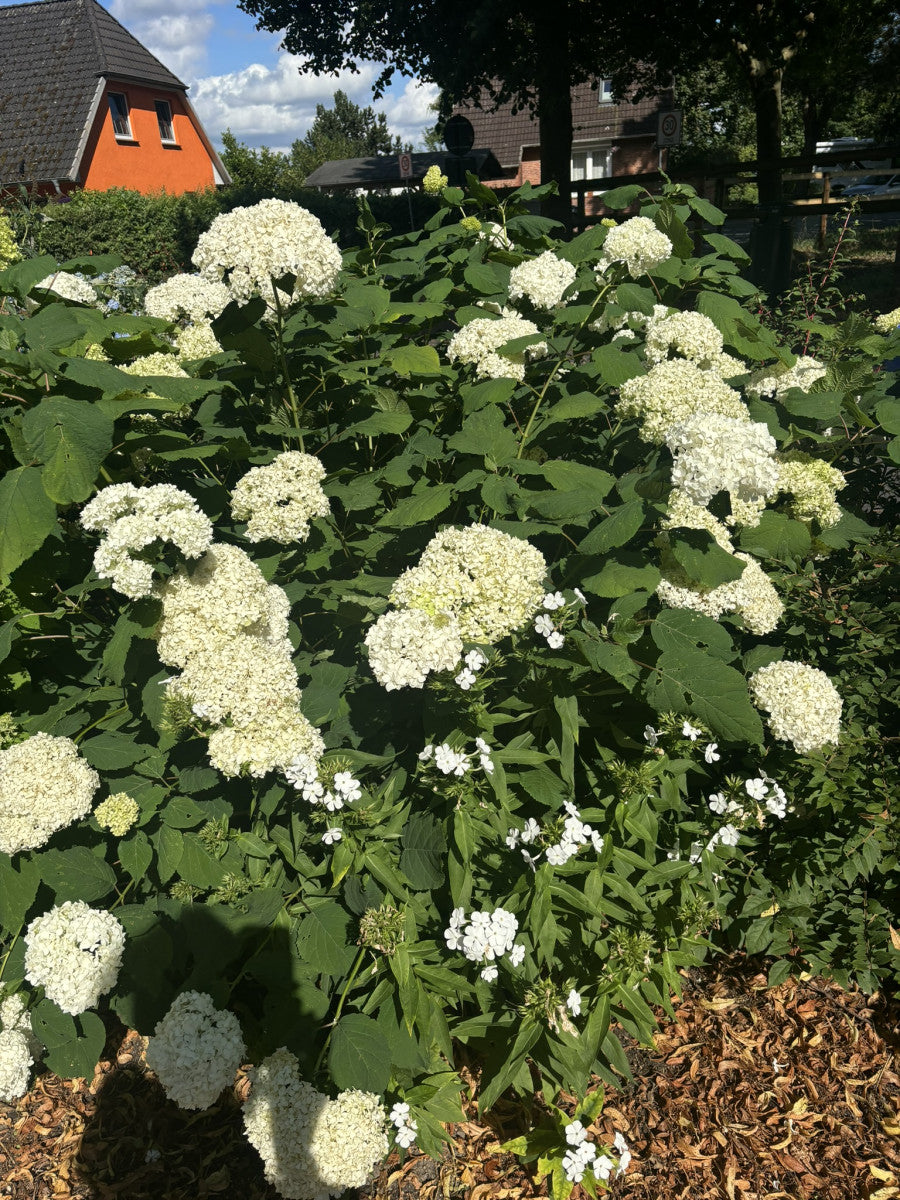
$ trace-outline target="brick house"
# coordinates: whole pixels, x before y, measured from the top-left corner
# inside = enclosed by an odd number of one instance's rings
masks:
[[[0,191],[23,184],[43,194],[66,193],[78,186],[99,191],[118,186],[146,193],[158,190],[179,193],[231,182],[187,97],[187,86],[132,36],[97,0],[40,0],[0,8]]]
[[[598,80],[597,89],[583,83],[572,89],[573,140],[571,157],[572,181],[656,171],[660,166],[660,153],[656,144],[659,112],[672,107],[673,99],[670,91],[632,103],[627,99],[617,102],[612,99],[611,80]],[[466,117],[475,129],[475,145],[491,150],[504,169],[503,178],[485,182],[496,186],[517,186],[526,181],[536,185],[540,182],[540,151],[537,119],[525,109],[513,115],[511,102],[492,110],[460,105],[454,111]]]

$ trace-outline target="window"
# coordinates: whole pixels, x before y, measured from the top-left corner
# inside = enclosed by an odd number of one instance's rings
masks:
[[[115,137],[119,139],[133,140],[129,114],[129,108],[127,98],[124,93],[110,92],[108,96],[110,110]]]
[[[175,144],[176,142],[173,125],[171,107],[168,101],[160,100],[155,100],[155,107],[157,118],[160,137],[163,144]]]
[[[601,178],[612,174],[612,147],[608,144],[582,148],[573,148],[571,158],[571,178],[573,182]]]
[[[598,104],[609,103],[613,101],[612,88],[612,79],[600,79],[598,89]]]

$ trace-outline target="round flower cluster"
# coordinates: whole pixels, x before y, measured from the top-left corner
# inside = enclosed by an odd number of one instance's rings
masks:
[[[215,218],[209,229],[200,235],[192,261],[206,279],[224,281],[233,300],[243,304],[259,293],[273,306],[275,301],[273,280],[289,274],[296,278],[291,298],[279,292],[279,302],[297,301],[304,298],[322,298],[333,290],[342,262],[340,250],[328,236],[317,218],[294,202],[268,198],[251,207],[238,207]]]
[[[835,524],[841,519],[841,510],[836,501],[836,492],[846,486],[846,480],[841,471],[822,460],[813,458],[798,452],[791,452],[779,460],[779,490],[792,494],[791,510],[798,519],[805,521],[817,520],[824,528]]]
[[[501,908],[489,911],[474,911],[468,921],[463,907],[453,909],[449,925],[443,934],[449,950],[462,952],[469,961],[489,963],[481,970],[481,978],[488,982],[496,980],[499,972],[493,961],[506,954],[513,966],[519,966],[525,953],[524,946],[514,944],[518,926],[517,918],[511,913]]]
[[[614,1160],[605,1154],[598,1154],[596,1144],[587,1141],[587,1132],[581,1121],[576,1120],[565,1127],[566,1140],[570,1148],[562,1159],[562,1167],[567,1179],[572,1183],[580,1183],[586,1171],[591,1171],[595,1179],[606,1182],[614,1171],[624,1172],[630,1161],[631,1157],[624,1139],[620,1133],[616,1134],[614,1143],[620,1154],[618,1168]]]
[[[100,782],[98,774],[79,755],[75,743],[69,739],[40,732],[25,740],[0,751],[0,851],[9,855],[43,846],[55,832],[84,817],[90,810],[92,800]]]
[[[671,256],[673,246],[669,238],[657,228],[650,218],[637,216],[627,220],[622,224],[610,229],[603,244],[596,270],[600,276],[614,263],[623,262],[631,278],[637,278],[654,269]]]
[[[448,186],[448,177],[441,172],[439,165],[433,163],[427,170],[423,178],[423,189],[426,194],[431,195],[438,195],[444,188]]]
[[[418,1129],[418,1125],[414,1118],[410,1116],[410,1108],[408,1104],[399,1101],[393,1105],[388,1118],[395,1127],[395,1143],[403,1149],[408,1149],[414,1142]]]
[[[684,490],[690,500],[702,506],[723,489],[731,494],[733,513],[737,502],[750,506],[759,505],[778,490],[778,466],[774,456],[776,442],[764,424],[702,411],[670,428],[665,440],[674,457],[672,484]]]
[[[4,270],[13,263],[18,262],[22,256],[18,246],[8,218],[0,211],[0,270]]]
[[[433,763],[435,769],[445,776],[453,775],[461,778],[470,772],[477,756],[482,770],[489,775],[493,773],[495,769],[489,744],[482,737],[475,737],[475,751],[468,753],[453,748],[446,742],[436,745],[428,743],[418,755],[418,759],[424,763]]]
[[[216,338],[211,325],[207,322],[201,320],[177,330],[175,339],[178,356],[182,361],[190,361],[208,358],[222,352],[222,347]]]
[[[115,837],[123,837],[136,822],[140,814],[140,809],[136,801],[125,792],[119,792],[109,797],[96,807],[94,815],[100,826],[109,830]]]
[[[324,750],[321,736],[300,712],[300,695],[287,632],[288,599],[281,588],[267,584],[260,571],[244,552],[234,546],[213,544],[192,572],[182,569],[161,587],[162,617],[158,633],[158,651],[162,661],[183,671],[166,685],[169,696],[187,700],[198,717],[218,727],[210,733],[208,751],[212,765],[230,778],[245,769],[256,778],[276,769],[283,771],[300,757],[316,763]]]
[[[97,293],[93,286],[83,278],[75,274],[60,270],[55,273],[47,276],[34,286],[51,291],[61,297],[82,304],[95,305],[98,299]]]
[[[663,444],[673,427],[698,415],[714,414],[749,424],[749,414],[738,392],[724,382],[717,370],[705,369],[686,359],[674,359],[656,363],[649,372],[626,381],[621,387],[618,411],[621,416],[638,418],[642,423],[641,436],[648,442]]]
[[[778,661],[761,668],[748,679],[750,691],[757,706],[767,712],[769,729],[778,740],[791,742],[797,753],[804,754],[820,749],[827,744],[838,744],[842,701],[837,691],[825,673],[806,664],[790,661]]]
[[[387,611],[370,627],[365,639],[370,667],[379,683],[389,691],[407,687],[422,688],[429,673],[453,669],[461,659],[463,644],[457,622],[451,617],[441,614],[433,616],[416,608]]]
[[[31,1032],[31,1021],[24,1002],[19,995],[13,995],[0,1002],[0,1102],[10,1104],[23,1096],[28,1088],[31,1068],[34,1062],[35,1041]]]
[[[689,609],[700,612],[716,620],[725,612],[737,612],[742,616],[746,627],[753,634],[764,635],[775,629],[784,611],[784,607],[773,584],[757,562],[745,553],[738,552],[735,556],[746,564],[740,577],[704,592],[691,589],[684,577],[677,575],[662,578],[656,592],[665,605],[674,608]]]
[[[210,279],[198,274],[181,273],[172,276],[147,292],[144,302],[145,312],[151,316],[173,321],[185,318],[192,322],[204,321],[219,316],[230,300],[229,290],[220,280]]]
[[[526,362],[545,356],[549,350],[545,341],[540,341],[517,351],[499,352],[501,347],[512,340],[539,333],[537,326],[532,322],[509,312],[496,318],[477,318],[467,323],[450,340],[447,351],[449,361],[474,365],[477,375],[484,378],[510,378],[520,381],[524,379]]]
[[[658,362],[666,360],[672,351],[703,367],[708,367],[718,362],[723,352],[723,336],[716,326],[707,316],[694,312],[678,312],[648,324],[646,338],[646,354],[649,361]]]
[[[124,928],[111,913],[91,908],[82,901],[67,901],[32,920],[25,935],[25,977],[30,983],[44,988],[46,997],[55,1002],[62,1011],[75,1016],[96,1005],[100,997],[114,987],[118,976],[125,940]]]
[[[720,521],[704,506],[696,504],[682,489],[673,488],[668,497],[667,513],[662,523],[663,528],[668,529],[680,527],[707,531],[712,535],[719,546],[732,554],[733,546],[727,527]]]
[[[769,367],[754,373],[746,384],[746,391],[753,397],[773,396],[778,399],[791,389],[796,388],[808,393],[814,383],[826,375],[826,367],[811,357],[804,356],[799,358],[792,367],[779,371]]]
[[[370,1093],[349,1090],[333,1101],[299,1078],[297,1058],[283,1047],[248,1072],[252,1090],[242,1109],[246,1136],[262,1157],[266,1177],[287,1200],[321,1200],[340,1195],[345,1189],[364,1185],[374,1165],[390,1150],[384,1110],[378,1098]]]
[[[509,299],[515,301],[524,297],[536,308],[549,310],[561,307],[566,289],[574,282],[577,272],[573,264],[556,256],[553,252],[548,250],[537,256],[514,267],[510,273]]]
[[[238,1019],[229,1011],[215,1009],[210,995],[188,990],[176,997],[165,1016],[156,1026],[146,1050],[147,1064],[157,1075],[168,1097],[183,1109],[202,1109],[211,1106],[223,1089],[231,1085],[245,1054],[245,1048]]]
[[[110,578],[115,589],[133,600],[153,593],[153,564],[133,554],[140,554],[157,541],[172,543],[188,558],[198,558],[212,542],[212,524],[191,496],[170,484],[160,484],[142,488],[124,482],[103,488],[82,510],[81,523],[87,530],[104,532],[105,538],[94,555],[94,568],[100,578]]]
[[[638,332],[648,330],[654,322],[664,319],[671,313],[667,305],[655,304],[650,315],[637,310],[623,311],[614,304],[606,306],[598,319],[589,324],[590,331],[600,334],[613,330],[617,335],[613,340],[636,340]]]
[[[603,837],[588,824],[581,821],[580,812],[572,802],[565,802],[564,807],[567,814],[563,824],[562,836],[545,850],[547,861],[556,866],[564,864],[577,855],[582,847],[590,844],[596,853],[601,853],[604,843]],[[505,839],[506,845],[511,849],[519,847],[526,862],[534,869],[540,855],[534,855],[522,848],[542,838],[545,842],[550,840],[535,819],[529,817],[523,830],[510,828]]]
[[[159,376],[175,378],[187,378],[188,374],[181,366],[175,353],[156,352],[134,359],[130,364],[120,365],[119,369],[128,375],[145,376]]]
[[[900,324],[900,306],[891,311],[877,316],[873,322],[876,330],[880,333],[887,335],[891,334]]]
[[[232,494],[231,509],[234,520],[247,522],[246,536],[252,543],[268,539],[284,544],[305,540],[308,535],[310,520],[330,514],[330,503],[320,486],[326,470],[316,457],[297,451],[279,454],[269,465],[250,469],[238,482]]]
[[[433,617],[444,615],[454,618],[463,640],[492,644],[523,626],[540,606],[544,592],[542,582],[546,573],[546,563],[541,553],[526,541],[480,524],[457,529],[451,527],[437,534],[427,545],[417,565],[406,570],[395,582],[389,597],[398,607],[424,611]]]

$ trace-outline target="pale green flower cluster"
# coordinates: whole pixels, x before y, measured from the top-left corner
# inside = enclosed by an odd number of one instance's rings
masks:
[[[642,422],[641,435],[645,440],[657,444],[665,442],[672,428],[698,415],[713,414],[749,423],[749,414],[739,392],[725,383],[718,369],[705,369],[686,359],[673,359],[656,363],[648,372],[622,383],[617,411],[621,416],[637,418]]]
[[[440,168],[437,164],[433,164],[427,170],[423,178],[423,189],[426,194],[431,195],[438,195],[448,184],[448,177],[441,172]]]
[[[322,489],[321,482],[327,472],[317,457],[297,451],[289,451],[279,455],[268,465],[251,469],[238,482],[232,494],[231,511],[235,520],[247,522],[246,537],[252,542],[270,539],[285,545],[305,540],[309,533],[309,521],[330,514],[330,503]]]
[[[512,378],[520,381],[524,380],[526,362],[543,357],[549,351],[546,342],[540,341],[516,352],[500,350],[506,343],[519,338],[538,333],[538,328],[533,322],[505,310],[504,315],[494,318],[477,318],[467,323],[452,338],[447,349],[448,360],[474,365],[477,375],[484,378]]]
[[[244,1059],[246,1049],[237,1017],[229,1011],[215,1009],[211,996],[195,991],[186,991],[177,996],[166,1014],[156,1026],[146,1050],[147,1065],[156,1073],[168,1097],[183,1109],[203,1109],[211,1106],[223,1090],[233,1084],[235,1073]]]
[[[675,313],[650,322],[647,329],[645,350],[648,360],[655,363],[665,361],[672,352],[707,369],[718,363],[723,353],[723,337],[716,325],[707,317],[699,313],[689,311]]]
[[[163,376],[175,378],[188,378],[188,373],[182,368],[176,355],[165,352],[155,352],[137,358],[128,364],[122,365],[118,368],[127,374],[141,376]]]
[[[207,358],[222,352],[222,347],[216,338],[210,322],[199,320],[177,330],[175,334],[175,343],[179,360],[190,361]]]
[[[838,744],[842,701],[836,689],[825,673],[806,664],[789,661],[779,661],[759,669],[748,679],[750,691],[757,706],[768,713],[768,726],[774,737],[791,743],[798,754],[806,754],[820,749],[827,744]]]
[[[769,396],[779,398],[795,387],[807,393],[816,381],[825,377],[827,368],[810,356],[800,356],[791,368],[776,367],[766,367],[752,374],[746,385],[746,389],[749,395],[758,398]]]
[[[108,830],[114,837],[122,837],[130,830],[137,820],[140,814],[140,808],[136,801],[125,792],[119,792],[112,795],[98,805],[94,811],[94,816],[101,827]]]
[[[356,1091],[343,1092],[333,1101],[299,1078],[299,1065],[295,1056],[282,1047],[249,1072],[251,1092],[242,1109],[246,1136],[262,1157],[266,1177],[287,1200],[324,1200],[365,1184],[375,1164],[385,1157],[389,1149],[386,1116],[379,1098],[371,1093]]]
[[[65,1012],[75,1016],[96,1006],[100,997],[114,987],[118,976],[125,939],[124,929],[112,913],[91,908],[81,900],[65,902],[32,920],[25,935],[25,977],[30,983],[44,988],[45,996]]]
[[[221,280],[207,278],[199,274],[182,274],[174,275],[148,291],[144,301],[145,310],[148,315],[172,321],[176,321],[185,318],[192,322],[207,322],[220,314],[231,299],[229,289]]]
[[[891,311],[877,316],[873,322],[877,332],[887,335],[893,332],[900,324],[900,306]]]
[[[824,528],[835,524],[841,519],[841,510],[836,501],[836,492],[846,487],[846,479],[841,471],[822,460],[796,452],[791,452],[779,460],[779,490],[792,494],[791,509],[796,518],[805,521],[817,520]]]
[[[77,747],[71,739],[41,732],[0,751],[0,851],[9,855],[43,846],[54,833],[87,815],[100,781],[97,772],[79,756]]]
[[[9,220],[0,209],[0,271],[5,269],[21,259],[21,253],[17,244]]]
[[[59,270],[53,274],[49,275],[36,284],[35,287],[48,290],[61,297],[82,304],[95,305],[98,299],[97,292],[90,283],[74,274]]]
[[[230,778],[244,771],[257,778],[273,770],[282,770],[299,759],[317,762],[324,749],[321,737],[300,711],[300,695],[287,632],[288,601],[283,589],[267,583],[259,570],[242,550],[233,546],[214,543],[192,571],[180,570],[161,588],[162,618],[158,633],[158,653],[165,664],[182,669],[167,685],[168,696],[188,702],[197,717],[215,727],[209,735],[208,753],[212,765]]]
[[[623,262],[631,278],[637,278],[654,269],[671,256],[673,247],[669,238],[657,228],[653,221],[646,217],[636,216],[610,229],[603,244],[596,269],[601,277],[613,264]]]
[[[563,304],[563,295],[576,278],[576,269],[573,264],[556,256],[553,252],[548,250],[534,258],[523,262],[511,270],[508,297],[513,301],[525,298],[536,308],[546,310],[556,309]]]
[[[216,217],[209,229],[200,236],[192,261],[206,279],[225,283],[232,299],[244,305],[255,295],[261,295],[271,307],[275,304],[273,280],[288,275],[296,277],[291,296],[279,292],[279,303],[290,303],[309,298],[322,298],[333,291],[342,260],[339,248],[327,235],[319,220],[296,203],[270,198],[250,207],[240,207]]]

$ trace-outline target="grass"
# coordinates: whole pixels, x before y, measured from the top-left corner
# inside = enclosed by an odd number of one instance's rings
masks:
[[[798,283],[811,279],[817,284],[825,275],[836,249],[838,253],[825,287],[836,284],[840,292],[858,312],[858,307],[850,298],[862,298],[866,309],[873,314],[887,312],[900,305],[900,271],[895,265],[900,229],[900,223],[879,228],[851,220],[841,238],[842,218],[831,218],[825,247],[820,249],[814,238],[799,239],[794,246],[794,279]]]

